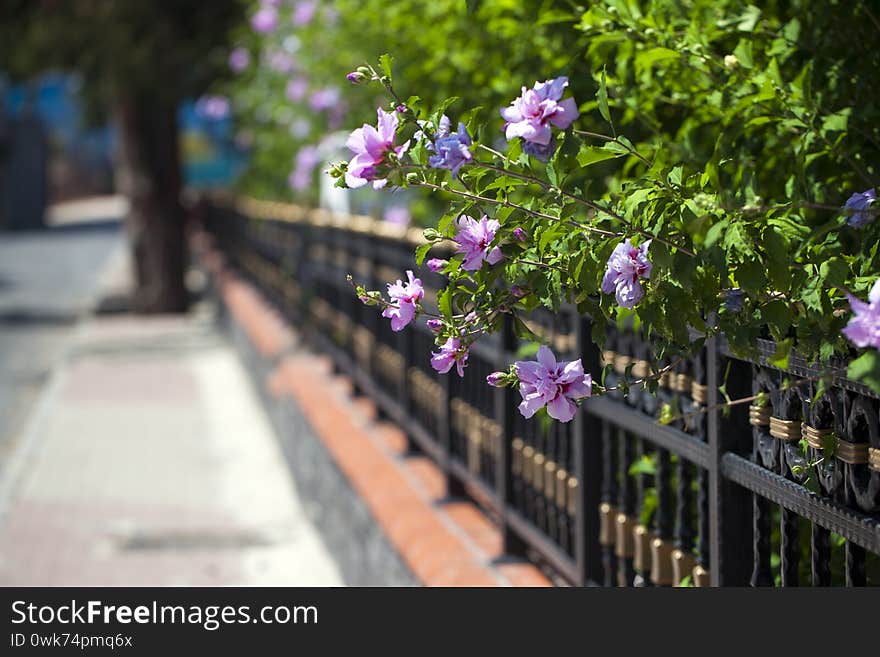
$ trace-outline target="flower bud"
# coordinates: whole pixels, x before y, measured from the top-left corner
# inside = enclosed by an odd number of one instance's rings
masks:
[[[435,241],[442,238],[437,230],[432,228],[426,228],[423,232],[424,238],[429,241]]]
[[[487,376],[486,380],[487,384],[493,387],[506,387],[508,383],[508,373],[500,371],[496,371]]]
[[[443,270],[443,269],[448,263],[446,259],[432,258],[426,262],[428,269],[432,272],[437,273]]]
[[[396,108],[396,111],[401,114],[406,113],[408,110],[407,106],[403,104],[399,104]]]
[[[723,63],[725,68],[732,70],[739,65],[739,61],[736,55],[730,54],[724,57]]]
[[[525,291],[518,285],[513,285],[510,289],[510,293],[514,298],[519,299],[525,296]]]
[[[426,323],[427,327],[435,334],[439,333],[442,327],[442,321],[438,319],[429,319]]]
[[[367,77],[358,71],[353,71],[346,75],[347,80],[353,84],[359,84],[365,80]]]
[[[525,230],[520,227],[518,227],[513,230],[513,236],[517,241],[522,242],[526,241],[528,236]]]

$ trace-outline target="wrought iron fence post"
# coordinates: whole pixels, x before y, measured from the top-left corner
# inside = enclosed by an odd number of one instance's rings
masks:
[[[513,506],[512,492],[513,487],[512,457],[511,452],[514,436],[515,388],[499,388],[494,390],[495,417],[499,425],[501,438],[497,456],[495,477],[497,498],[499,503],[500,526],[502,537],[502,550],[509,554],[525,554],[526,545],[510,526],[507,519],[509,508]],[[499,344],[499,350],[496,366],[499,371],[507,366],[509,356],[517,350],[517,341],[511,316],[504,314]]]
[[[575,517],[574,552],[579,582],[581,585],[600,582],[602,577],[602,564],[599,540],[599,513],[602,474],[601,424],[598,418],[589,413],[588,401],[576,416],[573,434],[573,454],[577,487],[573,492],[575,496]],[[602,369],[599,349],[590,339],[592,323],[589,318],[580,316],[575,322],[576,340],[576,349],[582,360],[585,372],[598,376]]]
[[[751,552],[743,547],[752,545],[751,495],[747,490],[725,479],[721,471],[721,459],[725,452],[739,452],[750,440],[750,428],[742,413],[732,413],[722,421],[720,410],[710,410],[708,414],[707,422],[710,457],[708,465],[709,475],[709,532],[710,546],[709,573],[711,586],[740,586],[748,584],[752,565]],[[725,383],[727,393],[733,400],[751,395],[751,366],[740,361],[729,359],[729,372],[723,371],[716,338],[710,338],[706,343],[707,383],[707,404],[710,409],[716,407],[720,401],[719,386]]]

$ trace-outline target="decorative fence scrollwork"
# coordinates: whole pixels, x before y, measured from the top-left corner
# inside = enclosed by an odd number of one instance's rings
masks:
[[[864,387],[842,377],[816,397],[815,369],[793,356],[786,371],[771,366],[772,343],[759,342],[762,357],[751,363],[734,357],[722,338],[711,339],[696,359],[677,363],[661,378],[656,395],[635,386],[625,398],[617,392],[587,401],[571,424],[524,420],[516,410],[516,390],[488,388],[484,377],[514,360],[519,346],[510,327],[473,345],[465,377],[435,374],[430,365],[433,336],[423,324],[395,334],[375,309],[361,305],[345,277],[350,273],[368,288],[378,289],[414,267],[412,248],[420,233],[358,217],[341,217],[273,202],[206,203],[205,226],[232,265],[253,281],[290,321],[309,335],[353,381],[357,392],[373,397],[382,414],[404,428],[411,445],[432,458],[443,471],[450,495],[469,495],[488,510],[501,528],[505,550],[538,559],[562,579],[573,585],[638,586],[706,585],[812,586],[880,584],[880,400]],[[612,387],[627,370],[637,378],[648,373],[652,345],[629,327],[611,327],[601,353],[589,343],[590,321],[569,310],[535,312],[527,324],[563,358],[582,358],[589,372],[611,365],[605,384]],[[426,287],[425,306],[434,309],[442,278],[426,270],[418,272]],[[717,410],[721,387],[733,399],[755,396],[753,403]],[[663,426],[657,420],[665,404],[678,409],[678,418]]]

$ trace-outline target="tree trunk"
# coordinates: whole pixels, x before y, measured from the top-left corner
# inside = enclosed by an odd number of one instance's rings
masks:
[[[134,263],[135,287],[132,293],[132,310],[143,313],[182,313],[188,308],[188,296],[184,283],[187,252],[185,238],[185,212],[180,202],[181,183],[176,105],[145,95],[120,97],[116,108],[119,137],[119,156],[117,162],[117,185],[130,201],[127,229]]]

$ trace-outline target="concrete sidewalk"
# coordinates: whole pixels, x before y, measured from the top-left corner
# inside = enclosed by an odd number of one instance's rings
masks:
[[[234,351],[215,330],[210,307],[203,307],[187,317],[148,318],[127,316],[93,317],[81,324],[66,357],[56,366],[0,483],[0,585],[342,585],[339,570],[304,512],[263,409]]]

